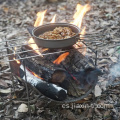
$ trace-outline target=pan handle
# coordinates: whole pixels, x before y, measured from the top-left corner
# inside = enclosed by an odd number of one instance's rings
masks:
[[[31,26],[27,28],[28,31],[31,36],[32,38],[33,36],[32,32],[34,28],[35,27]]]

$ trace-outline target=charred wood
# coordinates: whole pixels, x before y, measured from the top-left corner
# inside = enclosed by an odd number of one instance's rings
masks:
[[[31,72],[26,69],[26,72],[25,73],[24,75],[23,73],[24,73],[24,68],[22,64],[20,67],[20,73],[21,75],[22,73],[23,75],[19,77],[21,77],[25,82],[25,79],[27,78],[27,82],[29,83],[42,93],[44,95],[49,98],[53,99],[54,100],[61,101],[66,99],[67,95],[67,91],[64,89],[54,84],[50,83],[47,82],[42,80],[39,78],[38,78],[31,74]],[[25,75],[26,73],[26,76],[25,78]]]

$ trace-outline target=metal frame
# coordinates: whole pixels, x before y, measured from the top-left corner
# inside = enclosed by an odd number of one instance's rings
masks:
[[[27,43],[28,37],[25,37],[20,39],[18,38],[9,40],[5,39],[1,39],[4,41],[2,42],[0,42],[0,44],[4,44],[4,45],[3,49],[0,49],[0,52],[2,52],[2,55],[0,55],[0,58],[5,58],[5,57],[7,58],[12,55],[18,56],[17,57],[17,59],[16,59],[9,60],[8,58],[7,62],[9,62],[17,60],[30,59],[28,58],[37,57],[41,55],[36,55],[28,57],[21,58],[19,54],[21,53],[35,51],[33,50],[38,50],[41,48],[37,49],[30,50],[22,51],[23,52],[19,51],[19,47],[26,45],[30,45]],[[84,35],[86,36],[81,36],[81,39],[79,41],[83,43],[83,45],[84,43],[86,47],[82,47],[82,48],[80,46],[76,44],[79,47],[76,49],[81,49],[87,48],[91,50],[95,55],[95,68],[97,65],[97,51],[91,48],[87,45],[87,42],[96,42],[96,39],[92,39],[95,37],[99,37],[96,35],[97,36],[88,35]],[[66,103],[75,102],[81,100],[85,98],[91,93],[95,86],[94,84],[85,94],[79,97],[73,97],[72,99],[72,97],[63,101],[55,101],[49,98],[46,97],[44,98],[50,100],[48,101],[53,101],[57,104],[61,104]],[[28,103],[28,107],[30,104],[30,99],[28,87],[26,74],[25,63],[23,64],[24,68],[25,76],[25,82],[24,80],[26,91]],[[61,50],[63,51],[49,53],[41,54],[44,56],[54,54],[68,52],[69,50]],[[15,93],[15,88],[14,79],[14,75],[11,70],[11,66],[8,67],[10,67],[9,71],[10,69],[12,77],[11,80],[13,85],[14,95]],[[23,43],[19,44],[12,45],[11,42],[13,42],[17,43],[18,40],[23,40],[24,38],[26,43],[22,44]],[[3,74],[6,73],[6,70],[2,70],[4,71],[0,71],[0,75],[2,72]],[[31,111],[29,107],[29,114],[31,120]],[[13,53],[9,53],[9,49],[8,51],[9,48],[12,52]],[[3,54],[4,50],[6,50],[6,54]],[[18,48],[18,50],[17,50],[14,48]],[[30,44],[35,44],[33,43],[32,43]],[[73,49],[69,49],[71,50]]]
[[[6,52],[8,52],[4,55],[0,56],[1,57],[8,57],[12,55],[18,56],[17,57],[17,59],[7,60],[9,62],[17,60],[21,60],[30,58],[35,57],[37,57],[41,55],[37,55],[28,57],[21,58],[19,54],[21,53],[34,51],[35,50],[39,50],[40,48],[39,49],[27,50],[22,52],[18,50],[14,49],[17,48],[18,48],[24,45],[29,45],[28,43],[17,45],[19,44],[13,45],[12,46],[10,42],[14,42],[13,41],[17,43],[17,40],[21,40],[17,38],[18,39],[14,39],[8,40],[3,39],[3,42],[0,42],[6,44],[4,45],[6,46],[2,49],[0,49],[2,51],[4,49],[6,49]],[[85,42],[85,38],[83,35],[79,41],[83,43],[84,44],[85,44],[86,47],[83,47],[81,48],[79,45],[75,44],[79,47],[76,49],[81,49],[88,48],[95,54],[95,68],[97,64],[97,51],[96,51],[89,47],[87,45]],[[88,96],[90,92],[94,89],[94,85],[88,92],[85,92],[87,93],[77,98],[75,98],[63,101],[60,103],[74,102],[82,99]],[[62,53],[69,51],[69,50],[61,50],[63,51],[49,53],[41,54],[44,56],[53,54]],[[29,99],[28,88],[27,84],[25,85],[26,89],[28,101],[28,105],[29,103]],[[8,51],[9,48],[12,52],[13,53],[9,53],[9,49]],[[14,82],[12,79],[13,85],[14,88]],[[12,76],[12,77],[14,76],[11,70]],[[27,79],[25,76],[25,81],[27,81]],[[26,73],[25,68],[24,70],[25,74]],[[0,71],[0,73],[3,72],[5,71]],[[23,39],[27,39],[26,37]],[[25,63],[24,65],[24,69],[25,67]],[[35,43],[30,43],[33,44]],[[82,38],[83,36],[83,40]],[[73,49],[69,49],[71,50]],[[83,41],[84,39],[84,42]],[[10,67],[11,69],[11,66]]]

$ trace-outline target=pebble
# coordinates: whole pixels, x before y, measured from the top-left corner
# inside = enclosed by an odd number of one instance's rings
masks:
[[[110,49],[107,53],[110,55],[112,55],[114,52],[115,51],[113,47],[112,49]]]
[[[22,113],[27,112],[28,112],[28,106],[26,104],[22,104],[19,106],[17,111],[20,112],[24,112]]]

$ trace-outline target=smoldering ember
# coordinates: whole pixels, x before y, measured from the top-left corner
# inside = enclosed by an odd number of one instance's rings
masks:
[[[25,0],[0,0],[0,120],[119,120],[120,118],[120,0],[106,0],[102,1],[98,0]]]

